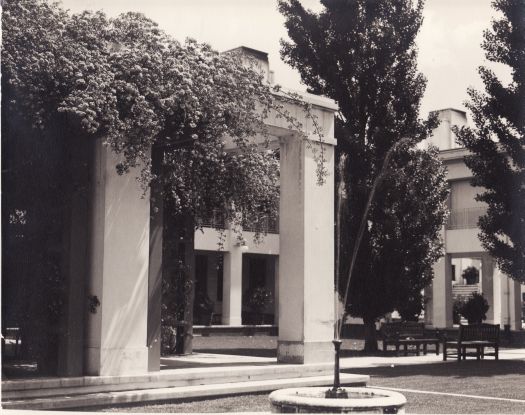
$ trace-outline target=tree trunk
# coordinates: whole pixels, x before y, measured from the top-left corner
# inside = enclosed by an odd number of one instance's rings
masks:
[[[377,352],[378,350],[377,336],[376,332],[375,319],[365,318],[362,320],[364,321],[365,341],[365,345],[364,352]]]

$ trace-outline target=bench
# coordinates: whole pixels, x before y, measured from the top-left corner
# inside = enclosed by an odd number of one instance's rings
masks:
[[[426,356],[428,345],[434,345],[436,355],[439,355],[439,344],[440,342],[437,331],[432,331],[425,329],[424,323],[412,322],[394,322],[392,323],[382,323],[380,331],[383,343],[383,351],[385,355],[388,350],[388,346],[395,346],[396,356],[399,356],[399,349],[403,346],[404,355],[407,356],[410,349],[415,349],[416,354],[420,356],[420,346]]]
[[[499,325],[487,324],[477,324],[473,325],[460,325],[457,339],[452,340],[444,337],[443,342],[443,360],[446,361],[448,357],[455,357],[458,361],[465,360],[467,356],[474,356],[478,360],[482,359],[486,356],[493,356],[497,361],[499,357],[499,343],[500,329]],[[484,350],[489,347],[494,350],[489,353]]]

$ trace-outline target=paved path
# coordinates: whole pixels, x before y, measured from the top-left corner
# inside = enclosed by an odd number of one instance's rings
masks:
[[[250,365],[254,364],[261,365],[269,365],[276,364],[276,358],[270,357],[263,357],[210,353],[197,353],[187,356],[174,356],[161,359],[162,368],[165,369],[185,368],[217,365],[221,366]],[[426,355],[416,356],[384,356],[345,357],[341,359],[341,367],[345,369],[401,365],[440,363],[456,362],[450,358],[448,362],[443,362],[442,358],[442,354],[438,355],[431,353]],[[500,349],[499,356],[501,360],[525,360],[525,348],[520,349]],[[492,360],[492,357],[488,357],[487,360]]]

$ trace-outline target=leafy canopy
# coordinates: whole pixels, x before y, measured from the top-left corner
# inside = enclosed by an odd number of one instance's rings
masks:
[[[488,205],[487,213],[479,219],[480,239],[484,248],[494,257],[499,268],[506,274],[521,283],[525,283],[525,0],[497,0],[492,3],[495,10],[501,13],[500,17],[492,21],[492,29],[485,31],[482,46],[489,61],[505,65],[510,69],[512,79],[508,85],[504,85],[488,67],[479,67],[479,73],[485,85],[485,93],[471,89],[467,90],[471,100],[465,104],[471,112],[476,129],[464,127],[456,131],[459,141],[472,153],[464,159],[474,176],[471,184],[482,188],[476,198]]]
[[[270,110],[283,110],[259,70],[237,54],[219,54],[206,45],[190,39],[181,44],[159,29],[156,23],[137,13],[128,13],[110,19],[101,12],[86,12],[70,15],[57,4],[39,0],[5,1],[2,19],[3,27],[2,67],[7,105],[26,119],[36,128],[44,130],[59,120],[67,140],[101,137],[122,158],[117,170],[122,174],[135,166],[141,169],[140,178],[145,186],[153,180],[160,180],[177,211],[187,211],[197,217],[206,217],[216,208],[225,209],[230,220],[247,213],[273,214],[277,211],[278,189],[278,161],[272,151],[261,151],[252,138],[257,135],[266,137],[264,120]],[[150,148],[162,148],[162,174],[153,175],[150,168]],[[236,144],[237,151],[225,151],[227,142]]]

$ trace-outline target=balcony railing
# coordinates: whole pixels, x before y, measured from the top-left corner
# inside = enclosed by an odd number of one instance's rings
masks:
[[[225,221],[224,216],[219,210],[213,212],[213,214],[208,217],[204,218],[201,218],[197,219],[197,223],[204,228],[226,229],[225,228]]]
[[[260,232],[274,234],[279,234],[279,218],[270,218],[265,216],[254,219],[248,219],[243,222],[243,231],[256,232],[257,230]]]
[[[486,213],[487,209],[486,207],[477,207],[473,208],[468,208],[451,210],[446,227],[446,229],[466,229],[477,228],[477,225],[479,217]]]
[[[265,216],[254,219],[247,219],[243,221],[243,231],[254,232],[258,231],[263,233],[278,234],[279,232],[279,219],[277,218],[272,219]],[[198,219],[197,224],[204,228],[226,229],[226,222],[223,214],[219,211],[214,211],[212,215],[208,217]]]
[[[480,285],[478,284],[473,284],[469,285],[463,284],[456,284],[452,286],[452,297],[455,299],[461,297],[468,297],[472,295],[474,293],[479,293],[480,291]]]

